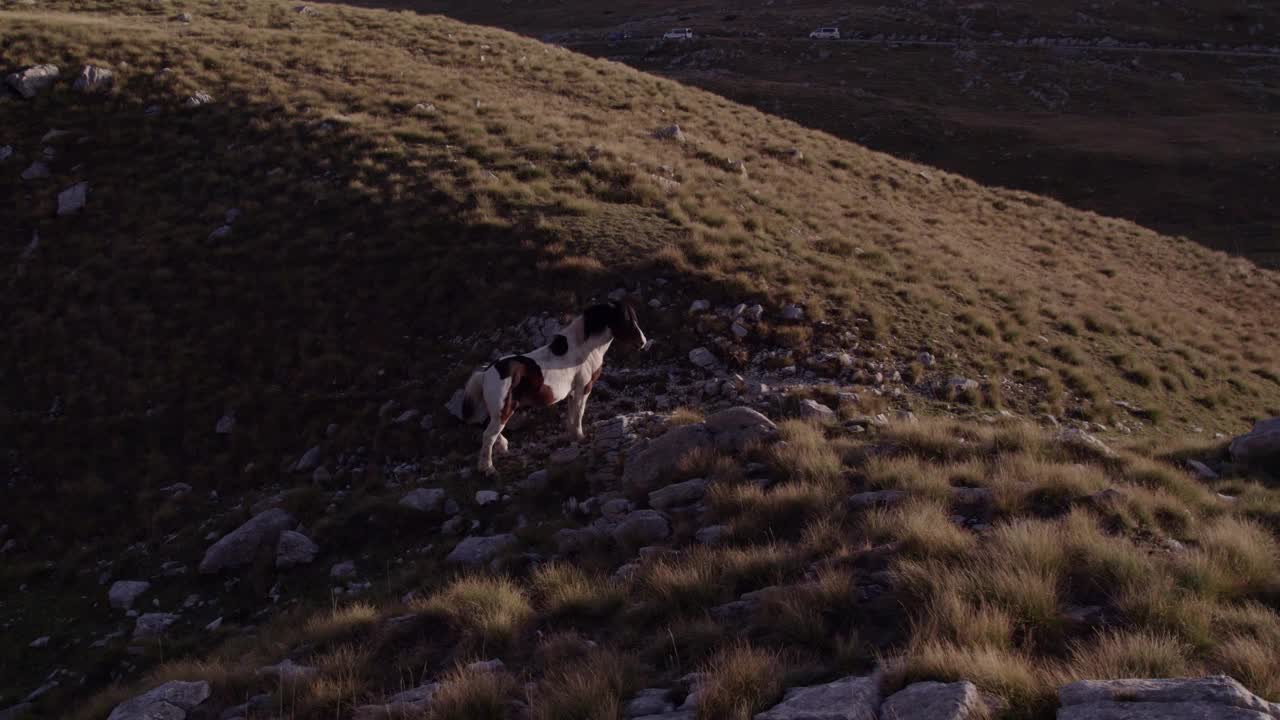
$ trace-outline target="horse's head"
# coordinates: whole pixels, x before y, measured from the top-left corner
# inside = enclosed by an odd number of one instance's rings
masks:
[[[634,306],[628,302],[612,301],[590,306],[583,312],[585,336],[590,337],[607,329],[615,340],[642,349],[648,345],[648,341],[640,326]]]

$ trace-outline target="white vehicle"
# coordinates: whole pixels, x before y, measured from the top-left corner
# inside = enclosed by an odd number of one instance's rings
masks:
[[[663,36],[663,40],[690,40],[694,39],[693,31],[689,28],[677,28],[666,32]]]
[[[834,27],[823,27],[815,30],[809,34],[809,39],[833,39],[837,40],[840,39],[840,32],[838,28]]]

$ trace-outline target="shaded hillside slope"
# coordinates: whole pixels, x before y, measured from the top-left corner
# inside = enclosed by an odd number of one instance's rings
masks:
[[[1278,335],[1259,312],[1280,298],[1276,275],[1184,243],[1022,193],[985,190],[966,180],[898,161],[668,82],[508,35],[438,19],[325,6],[313,17],[275,3],[190,3],[172,8],[83,2],[7,13],[6,67],[51,61],[72,71],[84,62],[119,64],[117,89],[103,97],[82,97],[62,86],[31,101],[5,101],[15,155],[6,162],[16,257],[38,232],[42,240],[5,289],[17,311],[5,397],[11,412],[43,413],[58,395],[67,408],[89,402],[94,414],[135,414],[173,399],[180,385],[199,404],[232,401],[226,378],[311,390],[351,387],[374,364],[405,379],[433,369],[414,345],[480,322],[491,324],[623,283],[641,269],[662,270],[774,303],[802,302],[814,318],[862,322],[882,353],[910,358],[926,347],[965,370],[1075,384],[1103,406],[1115,398],[1161,409],[1171,421],[1238,426],[1280,400],[1272,353]],[[57,151],[50,180],[22,181],[16,175],[40,154],[42,136],[53,127],[77,132],[46,142]],[[90,205],[77,217],[54,217],[54,195],[79,179],[91,183]],[[242,211],[229,237],[208,239],[231,207]],[[689,142],[656,140],[654,129],[678,121]],[[185,109],[182,100],[199,89],[211,93],[213,104]],[[184,6],[195,16],[189,24],[170,17]]]

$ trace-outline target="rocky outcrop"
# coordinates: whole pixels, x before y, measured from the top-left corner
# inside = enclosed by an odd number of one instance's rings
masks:
[[[1088,680],[1071,683],[1059,689],[1060,708],[1057,715],[1059,720],[1275,720],[1280,717],[1280,705],[1258,698],[1233,679],[1224,675],[1204,678],[1184,679],[1150,679]]]
[[[645,490],[652,488],[659,482],[663,475],[673,470],[684,456],[700,448],[712,446],[713,440],[711,434],[705,425],[700,423],[673,428],[652,442],[633,457],[628,456],[622,477],[624,486]]]
[[[283,531],[295,525],[296,521],[289,513],[279,508],[271,508],[256,515],[238,528],[219,540],[207,550],[199,566],[199,571],[204,574],[216,573],[228,568],[241,566],[251,562],[260,547],[273,545]]]
[[[968,682],[943,683],[930,681],[914,683],[888,698],[880,708],[880,720],[966,720],[973,718],[985,717],[985,706],[981,695],[976,686]]]
[[[787,691],[782,701],[772,708],[755,716],[755,720],[877,720],[880,701],[879,678],[873,676],[859,677],[850,676],[827,684],[791,689]]]
[[[1236,437],[1231,443],[1229,449],[1233,461],[1242,465],[1256,467],[1280,474],[1280,416],[1257,422],[1249,433]]]
[[[118,705],[108,716],[108,720],[183,720],[190,711],[205,701],[210,695],[210,683],[203,681],[190,682],[180,681],[170,681]]]
[[[776,425],[757,411],[746,407],[734,407],[715,413],[703,422],[672,428],[627,459],[622,478],[624,485],[647,492],[675,468],[685,455],[700,448],[714,448],[724,451],[741,451],[753,443],[774,439],[777,433]]]

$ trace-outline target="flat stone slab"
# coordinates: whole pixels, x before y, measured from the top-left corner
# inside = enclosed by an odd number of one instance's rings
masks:
[[[755,716],[755,720],[877,720],[880,703],[879,678],[872,676],[857,677],[851,676],[826,684],[787,690],[782,701],[772,708]]]

